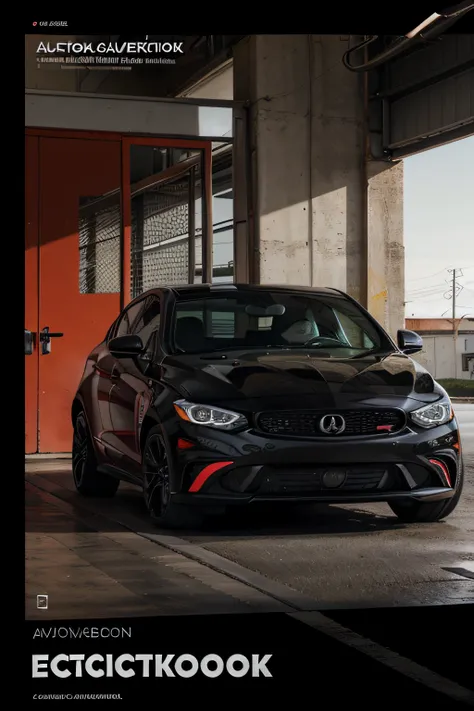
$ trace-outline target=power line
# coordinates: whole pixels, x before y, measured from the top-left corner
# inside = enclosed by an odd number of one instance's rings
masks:
[[[470,307],[460,306],[457,302],[457,298],[464,290],[474,294],[474,290],[462,285],[459,280],[463,275],[463,268],[450,268],[426,277],[420,277],[419,279],[431,278],[443,272],[448,273],[449,278],[445,280],[449,285],[448,290],[443,283],[439,283],[423,286],[419,286],[406,291],[408,298],[404,304],[420,301],[431,301],[438,300],[442,297],[452,302],[452,318],[456,319],[456,308],[468,308]]]
[[[414,288],[410,288],[409,291],[414,292],[420,291],[424,291],[428,289],[432,289],[437,287],[441,287],[444,283],[439,281],[433,284],[415,287]]]
[[[412,300],[416,300],[430,296],[436,296],[440,298],[443,291],[442,286],[436,287],[435,289],[427,290],[422,292],[418,292],[412,293],[410,292],[406,295]]]
[[[440,291],[444,286],[444,284],[439,284],[423,289],[413,290],[409,290],[407,293],[412,296],[419,296],[430,293],[439,293]]]
[[[418,282],[418,281],[432,278],[446,272],[446,268],[430,275],[428,275],[407,280],[407,284],[408,283]],[[474,269],[474,266],[469,266],[467,267],[463,267],[457,269],[464,271]]]
[[[411,291],[420,291],[433,288],[437,286],[443,285],[442,284],[442,282],[438,281],[432,284],[426,284],[422,286],[415,286],[409,289]]]
[[[420,277],[416,277],[418,278],[408,280],[408,282],[413,282],[417,281],[431,278],[445,272],[445,269],[443,269],[433,274],[426,276]]]
[[[420,297],[416,297],[416,299],[411,301],[419,302],[417,301],[440,301],[440,296],[438,291],[436,294],[432,294],[427,296]]]

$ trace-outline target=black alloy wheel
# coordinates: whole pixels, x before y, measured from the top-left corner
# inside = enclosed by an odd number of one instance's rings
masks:
[[[159,526],[167,528],[188,528],[199,525],[201,518],[198,513],[187,506],[174,502],[171,486],[171,476],[170,465],[166,447],[159,426],[155,426],[149,432],[143,449],[142,464],[144,500],[152,520]]]
[[[154,519],[159,519],[165,514],[170,502],[170,491],[169,470],[167,456],[163,441],[159,434],[156,433],[148,436],[145,447],[143,457],[143,490],[145,503],[150,514]]]

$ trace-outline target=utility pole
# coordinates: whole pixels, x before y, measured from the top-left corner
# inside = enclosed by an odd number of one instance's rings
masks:
[[[458,294],[460,294],[463,289],[462,285],[458,283],[458,279],[464,275],[461,269],[454,268],[446,270],[453,277],[449,280],[445,280],[450,283],[450,287],[444,296],[447,300],[452,300],[452,313],[453,327],[455,322],[456,314],[456,298]]]
[[[453,329],[455,324],[454,323],[456,316],[456,269],[453,269],[452,272],[453,276],[452,281],[452,309]]]
[[[462,270],[454,268],[447,271],[452,275],[452,282],[451,289],[445,294],[445,298],[452,299],[452,315],[453,337],[453,347],[454,369],[454,378],[457,379],[458,368],[457,359],[457,343],[459,326],[462,319],[456,325],[456,297],[463,289],[462,285],[458,284],[457,283],[456,279],[463,276]]]

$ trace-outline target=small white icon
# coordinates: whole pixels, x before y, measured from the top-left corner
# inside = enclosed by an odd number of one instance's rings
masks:
[[[37,595],[37,609],[48,609],[48,595]]]

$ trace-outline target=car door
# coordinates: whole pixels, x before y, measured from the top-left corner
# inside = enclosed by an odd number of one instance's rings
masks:
[[[110,414],[109,395],[114,361],[108,349],[108,343],[116,329],[118,320],[116,320],[109,329],[103,342],[96,347],[89,356],[85,372],[90,372],[90,365],[94,377],[83,384],[83,393],[86,397],[86,402],[90,403],[88,414],[91,431],[100,441],[107,441],[107,436],[112,430]]]
[[[121,358],[117,363],[109,397],[111,418],[114,437],[117,444],[118,453],[121,459],[119,466],[134,473],[139,473],[141,463],[140,440],[140,429],[151,398],[151,391],[148,372],[152,360],[156,333],[160,327],[161,309],[160,299],[158,295],[151,295],[146,298],[143,306],[134,322],[130,324],[128,333],[139,336],[142,340],[145,348],[142,356],[135,358]]]
[[[107,452],[112,463],[119,466],[123,459],[123,444],[124,434],[120,438],[114,428],[112,417],[111,394],[117,384],[123,365],[116,357],[112,355],[108,346],[111,339],[119,336],[128,335],[138,318],[145,304],[146,298],[133,302],[123,311],[107,334],[106,341],[99,353],[94,368],[97,378],[97,397],[102,415],[103,429],[100,435],[101,442],[107,446]]]

